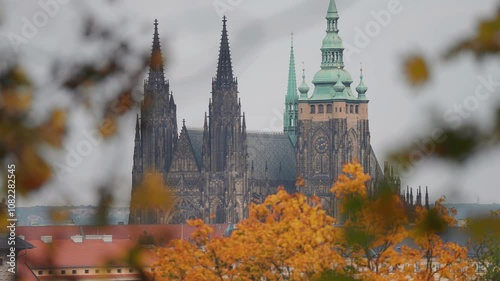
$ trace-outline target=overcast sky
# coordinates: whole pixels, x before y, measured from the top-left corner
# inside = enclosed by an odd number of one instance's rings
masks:
[[[294,32],[297,80],[301,81],[301,62],[305,63],[307,83],[312,87],[311,79],[319,68],[321,57],[320,47],[325,34],[325,17],[329,0],[221,0],[73,1],[58,0],[58,10],[51,15],[46,26],[39,28],[35,35],[20,46],[18,56],[38,84],[50,86],[49,64],[55,57],[70,62],[99,58],[103,52],[99,44],[82,44],[79,34],[82,28],[82,10],[92,14],[100,24],[112,27],[117,36],[128,40],[136,50],[150,51],[154,19],[158,17],[162,46],[168,62],[166,73],[176,100],[179,126],[184,118],[188,127],[201,127],[211,91],[211,79],[215,74],[220,38],[222,12],[227,15],[234,72],[238,78],[240,95],[249,131],[282,131],[282,112],[286,90],[290,43],[290,32]],[[499,3],[494,0],[471,1],[465,0],[355,0],[337,0],[340,33],[349,52],[346,67],[354,78],[354,88],[359,81],[359,69],[362,62],[368,91],[372,144],[381,166],[391,149],[433,129],[430,125],[430,110],[444,112],[462,104],[473,96],[482,79],[500,81],[499,62],[491,58],[479,63],[470,55],[462,55],[450,62],[443,62],[440,57],[452,44],[473,34],[479,19],[494,16]],[[21,205],[80,205],[95,204],[96,189],[105,185],[115,193],[118,206],[127,206],[130,193],[135,115],[131,114],[120,120],[120,133],[110,140],[93,146],[90,154],[82,157],[81,162],[69,172],[55,177],[44,190],[22,200]],[[452,202],[500,203],[500,186],[497,175],[500,170],[500,149],[483,154],[463,168],[428,160],[421,161],[412,174],[403,178],[403,186],[428,186],[433,200],[444,194]],[[8,35],[22,35],[25,19],[31,21],[44,8],[36,1],[2,0],[1,5],[0,48],[3,54],[14,54]],[[65,164],[67,153],[89,138],[85,135],[97,120],[93,113],[80,108],[72,108],[69,133],[66,139],[66,147],[60,152],[46,153],[51,162]],[[420,89],[412,89],[405,83],[401,65],[405,57],[415,53],[424,53],[432,63],[432,83]],[[50,88],[36,95],[34,113],[44,116],[50,107],[68,105],[70,100],[65,93]],[[495,89],[462,121],[479,123],[487,129],[493,106],[499,103],[499,89]],[[390,18],[380,16],[390,13]]]

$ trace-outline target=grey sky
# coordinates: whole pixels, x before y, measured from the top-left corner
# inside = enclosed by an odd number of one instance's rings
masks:
[[[82,22],[80,16],[83,10],[91,13],[103,24],[112,26],[118,37],[127,38],[136,50],[150,50],[152,38],[152,23],[155,17],[160,21],[160,32],[163,50],[168,55],[167,75],[177,104],[179,125],[184,118],[188,126],[201,128],[210,95],[212,77],[215,73],[221,27],[221,20],[213,3],[225,3],[231,6],[231,11],[226,11],[234,71],[238,78],[240,95],[249,130],[281,131],[284,96],[286,91],[290,41],[290,31],[295,33],[295,55],[299,85],[301,80],[301,61],[306,65],[306,82],[312,87],[311,81],[320,64],[320,47],[325,34],[325,15],[329,0],[208,0],[88,1],[82,2],[73,0],[63,6],[36,35],[21,47],[20,57],[38,83],[48,84],[48,62],[56,57],[72,62],[95,58],[106,53],[99,48],[99,44],[82,43],[78,38]],[[347,62],[347,67],[354,79],[354,87],[359,81],[359,64],[363,64],[370,105],[370,118],[372,145],[382,165],[389,151],[401,143],[429,130],[430,108],[443,112],[462,102],[472,95],[479,84],[478,76],[500,81],[498,62],[490,59],[477,63],[471,55],[463,55],[450,62],[441,62],[439,56],[454,42],[472,35],[480,18],[494,16],[499,1],[490,0],[476,1],[459,0],[421,1],[399,0],[398,14],[392,14],[391,19],[372,34],[362,47],[355,42],[360,30],[366,30],[375,19],[373,14],[388,9],[389,0],[337,0],[340,16],[339,29],[345,44],[356,48]],[[22,205],[67,204],[94,204],[97,187],[106,185],[114,191],[118,205],[126,206],[130,197],[134,126],[134,115],[122,119],[119,135],[107,142],[94,146],[91,153],[71,172],[53,180],[43,191],[21,201]],[[425,159],[410,177],[404,179],[403,184],[429,186],[432,200],[445,194],[451,202],[500,202],[500,190],[496,174],[500,169],[500,151],[496,150],[480,157],[463,169]],[[24,17],[30,19],[41,9],[37,1],[3,0],[3,24],[0,28],[0,48],[4,51],[12,50],[7,36],[11,31],[20,35]],[[401,63],[405,56],[422,51],[433,63],[433,82],[421,89],[412,89],[406,85],[401,70]],[[82,140],[86,140],[85,134],[98,119],[93,113],[74,108],[72,112],[71,131],[67,138],[67,150],[46,153],[51,161],[64,163],[68,150],[74,149]],[[43,117],[49,107],[69,104],[69,98],[55,89],[38,94],[34,113]],[[492,106],[499,102],[497,89],[489,98],[480,102],[479,108],[462,121],[483,121],[490,117]]]

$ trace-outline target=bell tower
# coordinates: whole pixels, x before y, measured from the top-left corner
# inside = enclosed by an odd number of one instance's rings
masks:
[[[366,97],[367,88],[363,82],[363,76],[361,75],[360,84],[357,88],[358,96],[355,96],[351,88],[353,81],[350,74],[345,68],[343,57],[344,48],[339,33],[338,24],[339,16],[335,0],[330,0],[326,18],[326,35],[321,46],[321,65],[320,69],[313,78],[314,90],[312,96],[308,98],[309,87],[303,82],[299,89],[296,156],[298,175],[304,179],[305,185],[300,191],[308,195],[315,195],[319,196],[325,209],[331,214],[335,215],[337,207],[334,196],[329,192],[333,182],[342,171],[343,165],[349,162],[357,161],[361,163],[365,172],[370,174],[375,181],[382,173],[370,143],[370,135],[368,117],[368,101]],[[373,184],[368,188],[373,189]]]
[[[152,48],[150,60],[148,77],[144,82],[144,99],[141,105],[141,112],[136,121],[136,129],[132,178],[132,194],[143,180],[146,173],[154,171],[162,174],[166,177],[170,165],[172,161],[174,149],[177,142],[178,136],[176,113],[176,106],[173,95],[170,91],[169,81],[165,79],[163,59],[158,28],[158,20],[154,21],[154,31]],[[153,210],[139,210],[131,209],[129,223],[144,224],[159,223],[159,217]]]
[[[227,19],[224,17],[216,76],[212,80],[212,95],[209,105],[209,115],[205,119],[203,138],[203,149],[202,153],[203,165],[202,169],[206,174],[208,185],[205,192],[209,209],[214,218],[207,220],[213,223],[236,222],[243,217],[244,198],[246,191],[247,139],[245,117],[241,110],[241,104],[238,94],[238,82],[233,73],[227,26]]]

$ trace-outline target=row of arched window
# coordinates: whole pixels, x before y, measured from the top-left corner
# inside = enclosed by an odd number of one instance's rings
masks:
[[[310,113],[312,114],[316,114],[316,113],[320,114],[325,113],[325,106],[321,104],[319,105],[310,105]],[[346,113],[351,114],[359,114],[359,105],[354,105],[350,104],[352,105],[346,105],[345,110]],[[326,113],[333,113],[333,108],[331,104],[327,104],[326,107]],[[342,112],[342,107],[335,107],[335,112]]]

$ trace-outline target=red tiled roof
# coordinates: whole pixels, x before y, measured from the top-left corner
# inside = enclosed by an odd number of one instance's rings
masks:
[[[114,240],[111,242],[105,242],[101,240],[85,240],[81,243],[76,243],[71,240],[53,240],[52,243],[45,243],[40,240],[32,240],[28,243],[34,244],[35,248],[28,251],[26,256],[28,265],[34,268],[65,268],[100,267],[105,265],[120,266],[124,266],[128,265],[125,261],[130,250],[134,248],[137,244],[130,240]],[[155,259],[154,252],[143,248],[140,262],[142,266],[150,266]]]
[[[133,241],[138,241],[140,237],[145,234],[153,236],[155,244],[160,245],[164,245],[169,241],[175,239],[189,239],[195,228],[184,225],[112,225],[108,226],[23,226],[18,226],[16,234],[25,236],[25,240],[40,240],[40,236],[52,236],[52,240],[58,240],[69,239],[74,235],[81,235],[83,229],[83,234],[88,235],[113,235],[113,240],[120,239],[129,239]],[[215,230],[211,237],[221,237],[228,226],[227,224],[220,224],[218,225],[209,225]]]
[[[39,269],[46,268],[77,268],[109,266],[129,266],[125,258],[129,250],[137,246],[140,237],[146,235],[154,237],[155,244],[164,245],[172,239],[189,239],[196,228],[185,225],[113,225],[109,226],[21,226],[17,227],[17,235],[23,235],[27,241],[36,247],[27,251],[25,255],[18,260],[18,277],[22,280],[30,281],[36,279],[24,262],[33,268]],[[102,240],[84,239],[82,243],[75,243],[70,236],[81,235],[83,230],[84,235],[112,235],[112,242],[106,242]],[[141,248],[141,258],[140,262],[143,267],[149,266],[157,259],[152,250]],[[229,225],[210,225],[214,230],[212,237],[221,237],[228,226]],[[41,236],[52,236],[52,242],[47,244],[41,241]]]

